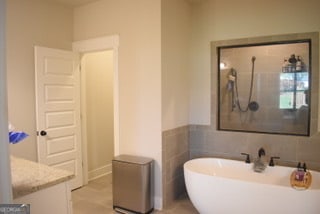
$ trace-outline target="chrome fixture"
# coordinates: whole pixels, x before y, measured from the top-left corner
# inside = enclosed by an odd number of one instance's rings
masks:
[[[264,149],[262,148],[260,148],[258,152],[258,157],[261,158],[261,156],[265,156],[265,154],[266,154]]]
[[[258,157],[254,162],[253,169],[255,172],[259,172],[260,173],[264,171],[266,167],[266,165],[264,161],[263,160],[263,156],[267,155],[266,154],[264,149],[262,148],[261,147],[258,151]]]

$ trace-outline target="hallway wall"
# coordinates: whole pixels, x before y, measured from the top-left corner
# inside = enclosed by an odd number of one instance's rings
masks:
[[[160,0],[101,0],[94,3],[79,7],[74,10],[74,40],[76,41],[109,35],[119,34],[119,126],[120,134],[119,138],[120,150],[120,154],[127,154],[151,157],[155,160],[154,179],[155,177],[155,207],[162,207],[162,176],[161,172],[162,166],[161,135],[161,9]]]
[[[86,116],[87,138],[88,172],[88,178],[91,180],[106,173],[111,173],[111,164],[114,154],[114,127],[113,94],[113,51],[104,51],[100,52],[88,53],[83,56],[82,61],[83,68],[82,72],[85,72],[86,82],[85,88],[86,100]]]

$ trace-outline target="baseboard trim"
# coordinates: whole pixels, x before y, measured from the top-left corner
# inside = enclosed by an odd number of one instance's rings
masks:
[[[112,173],[112,164],[108,164],[108,165],[103,166],[96,169],[92,170],[88,172],[88,181],[90,181],[98,178]]]

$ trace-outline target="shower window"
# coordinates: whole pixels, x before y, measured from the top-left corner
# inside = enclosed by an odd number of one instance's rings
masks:
[[[291,73],[284,73],[280,74],[280,88],[279,107],[280,109],[284,109],[295,110],[308,106],[308,97],[309,81],[308,72],[300,72],[298,73],[295,72]]]
[[[218,130],[254,132],[278,134],[300,135],[307,136],[310,134],[310,117],[311,71],[311,39],[290,41],[271,42],[252,44],[217,46],[218,84]]]

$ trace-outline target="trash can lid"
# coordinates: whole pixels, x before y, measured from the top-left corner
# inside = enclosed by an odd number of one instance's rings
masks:
[[[130,163],[139,164],[147,164],[153,161],[153,159],[145,157],[129,155],[120,155],[115,157],[114,157],[113,161],[117,161]]]

